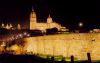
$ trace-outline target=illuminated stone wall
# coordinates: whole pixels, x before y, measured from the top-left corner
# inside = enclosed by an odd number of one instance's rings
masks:
[[[32,51],[34,53],[44,54],[57,55],[63,55],[65,57],[71,57],[69,56],[73,55],[79,59],[80,60],[86,60],[87,58],[87,52],[90,52],[91,54],[92,60],[100,60],[100,41],[99,37],[100,39],[100,34],[98,33],[90,33],[92,34],[88,33],[73,33],[71,34],[63,34],[53,35],[45,36],[35,37],[25,38],[24,41],[26,42],[25,49],[25,50],[30,51]]]

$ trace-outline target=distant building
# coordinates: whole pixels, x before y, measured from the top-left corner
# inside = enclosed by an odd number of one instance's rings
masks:
[[[21,30],[21,25],[19,23],[17,26],[18,31],[19,30]]]
[[[57,31],[67,31],[69,30],[65,28],[67,27],[64,27],[59,24],[55,22],[54,23],[50,15],[48,16],[47,21],[48,22],[42,23],[38,23],[36,17],[37,19],[36,14],[37,13],[35,13],[33,8],[32,7],[32,11],[30,15],[30,24],[29,29],[31,30],[35,30],[35,29],[43,31],[41,32],[46,32],[47,29],[56,28],[59,30]],[[18,25],[15,27],[11,24],[6,24],[6,25],[3,23],[2,22],[1,28],[12,29],[16,29],[21,30],[22,28],[20,24],[16,24]],[[28,28],[28,25],[27,26]]]
[[[11,25],[13,24],[6,24],[6,25],[3,23],[2,22],[1,28],[11,29],[16,29],[20,30],[21,29],[21,25],[19,23],[16,28],[13,26]]]
[[[57,28],[59,32],[60,31],[67,31],[66,27],[63,27],[59,24],[55,22],[54,23],[50,15],[48,16],[47,21],[48,22],[42,23],[38,23],[36,19],[36,13],[35,13],[33,8],[32,7],[32,11],[30,15],[30,30],[38,29],[39,30],[43,30],[41,31],[46,32],[46,29],[55,28]]]
[[[100,29],[94,29],[89,32],[93,32],[100,33]]]

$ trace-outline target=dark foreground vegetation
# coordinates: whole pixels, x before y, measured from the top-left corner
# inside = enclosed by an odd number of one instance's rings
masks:
[[[44,59],[39,57],[35,55],[19,55],[5,54],[1,54],[0,57],[0,63],[91,63],[89,61],[73,61],[72,57],[71,58],[72,61],[65,61],[63,58],[62,61],[55,61],[53,56],[51,59],[46,59],[48,58]],[[95,62],[93,61],[92,63],[100,63],[100,61],[97,62],[96,60]]]

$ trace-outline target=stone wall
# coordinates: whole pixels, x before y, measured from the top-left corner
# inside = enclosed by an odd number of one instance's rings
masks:
[[[63,34],[53,35],[43,36],[35,37],[25,38],[24,41],[26,42],[25,49],[26,50],[30,52],[31,51],[34,53],[44,54],[57,55],[61,55],[65,57],[71,57],[69,56],[73,55],[80,60],[86,60],[87,58],[87,53],[90,52],[91,54],[92,61],[93,60],[100,60],[100,34],[98,33],[72,33],[70,34]]]

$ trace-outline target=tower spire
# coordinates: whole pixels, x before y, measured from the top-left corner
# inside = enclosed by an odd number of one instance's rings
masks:
[[[30,15],[30,29],[34,29],[37,22],[36,18],[36,14],[34,10],[34,7],[32,5],[32,11]]]
[[[51,17],[49,13],[49,15],[47,19],[47,23],[52,23],[53,22]]]
[[[20,24],[18,24],[17,27],[18,30],[22,29],[21,28]]]
[[[50,14],[49,13],[48,18],[51,18]]]
[[[32,12],[34,12],[34,9],[32,5]]]

